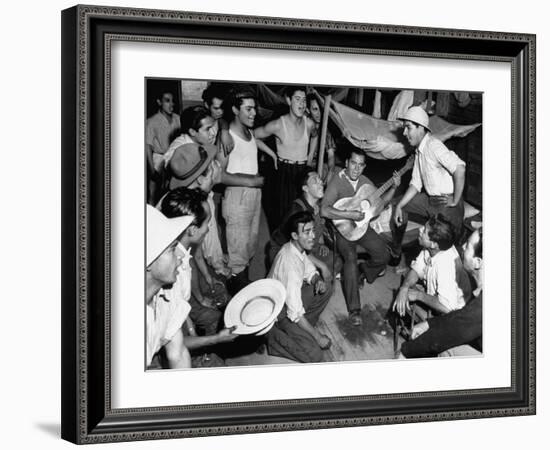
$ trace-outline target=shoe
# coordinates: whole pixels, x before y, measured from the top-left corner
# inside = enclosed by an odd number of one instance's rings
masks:
[[[355,311],[351,313],[350,312],[349,320],[350,318],[350,323],[354,326],[361,326],[363,322],[360,312],[361,311]]]

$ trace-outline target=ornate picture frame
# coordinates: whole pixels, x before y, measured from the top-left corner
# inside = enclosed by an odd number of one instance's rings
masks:
[[[288,19],[88,6],[76,6],[62,12],[62,396],[62,438],[80,444],[91,443],[354,426],[535,414],[535,35]],[[114,175],[111,171],[111,50],[113,43],[121,41],[217,46],[335,53],[504,62],[511,66],[511,204],[511,384],[505,387],[426,392],[282,399],[278,400],[117,409],[112,407],[111,360],[111,299],[111,185]]]

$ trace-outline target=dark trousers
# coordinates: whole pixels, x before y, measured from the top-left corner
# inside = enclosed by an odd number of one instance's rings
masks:
[[[192,320],[199,335],[214,335],[218,331],[222,317],[222,313],[218,310],[203,305],[195,299],[195,298],[192,294],[189,300],[190,308],[189,316]]]
[[[429,196],[425,193],[421,192],[411,199],[403,209],[403,222],[401,226],[397,226],[393,218],[390,221],[390,226],[392,233],[392,249],[398,256],[401,252],[401,247],[409,219],[421,224],[423,224],[432,216],[441,214],[452,223],[455,229],[457,243],[461,234],[464,215],[464,203],[462,198],[455,207],[437,206],[431,204]]]
[[[268,352],[270,355],[282,357],[305,363],[320,362],[323,358],[323,354],[321,349],[313,337],[296,323],[289,320],[286,314],[286,306],[281,312],[276,323],[267,335],[267,342]],[[305,317],[312,326],[315,326],[321,314],[325,308],[332,294],[332,285],[327,285],[327,293],[314,295],[313,286],[308,285],[304,285],[301,290],[303,303],[305,311]]]
[[[305,170],[310,168],[304,164],[290,164],[278,160],[278,169],[275,173],[275,192],[276,194],[273,199],[273,203],[272,207],[274,211],[273,216],[275,220],[275,223],[278,227],[289,210],[293,201],[299,197],[301,191],[298,187],[298,180]]]
[[[348,312],[360,311],[361,307],[359,293],[359,270],[357,260],[357,245],[359,245],[368,253],[368,259],[362,266],[366,278],[369,283],[374,281],[390,260],[390,254],[386,244],[382,238],[369,226],[364,235],[359,240],[351,242],[346,239],[338,232],[335,233],[336,241],[336,246],[340,255],[343,259],[343,267],[342,286]]]
[[[453,311],[445,315],[428,319],[429,329],[414,340],[403,343],[401,350],[402,354],[408,358],[415,358],[436,356],[440,353],[457,346],[469,344],[481,352],[482,320],[482,297],[480,296],[469,301],[462,309]]]

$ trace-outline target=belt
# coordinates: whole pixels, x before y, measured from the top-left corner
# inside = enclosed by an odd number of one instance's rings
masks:
[[[455,195],[452,193],[448,194],[432,195],[427,194],[427,195],[429,198],[433,198],[444,197],[451,198]]]
[[[303,165],[307,164],[307,161],[296,161],[285,159],[278,157],[278,159],[279,161],[287,164],[296,165]]]

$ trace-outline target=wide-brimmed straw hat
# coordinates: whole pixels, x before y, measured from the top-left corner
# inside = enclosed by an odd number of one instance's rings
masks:
[[[415,123],[422,126],[431,132],[429,125],[429,117],[425,110],[419,106],[414,106],[409,108],[403,116],[398,118],[400,120],[407,120]]]
[[[242,335],[268,331],[273,324],[284,305],[286,296],[286,290],[284,286],[280,281],[273,279],[261,279],[250,284],[237,293],[230,301],[227,306],[224,315],[224,321],[227,328],[235,327],[233,333]]]
[[[146,263],[147,267],[156,260],[169,245],[182,234],[185,229],[194,221],[194,216],[189,215],[173,218],[167,218],[158,210],[150,205],[147,205],[146,214],[146,233],[147,237],[146,246]]]

